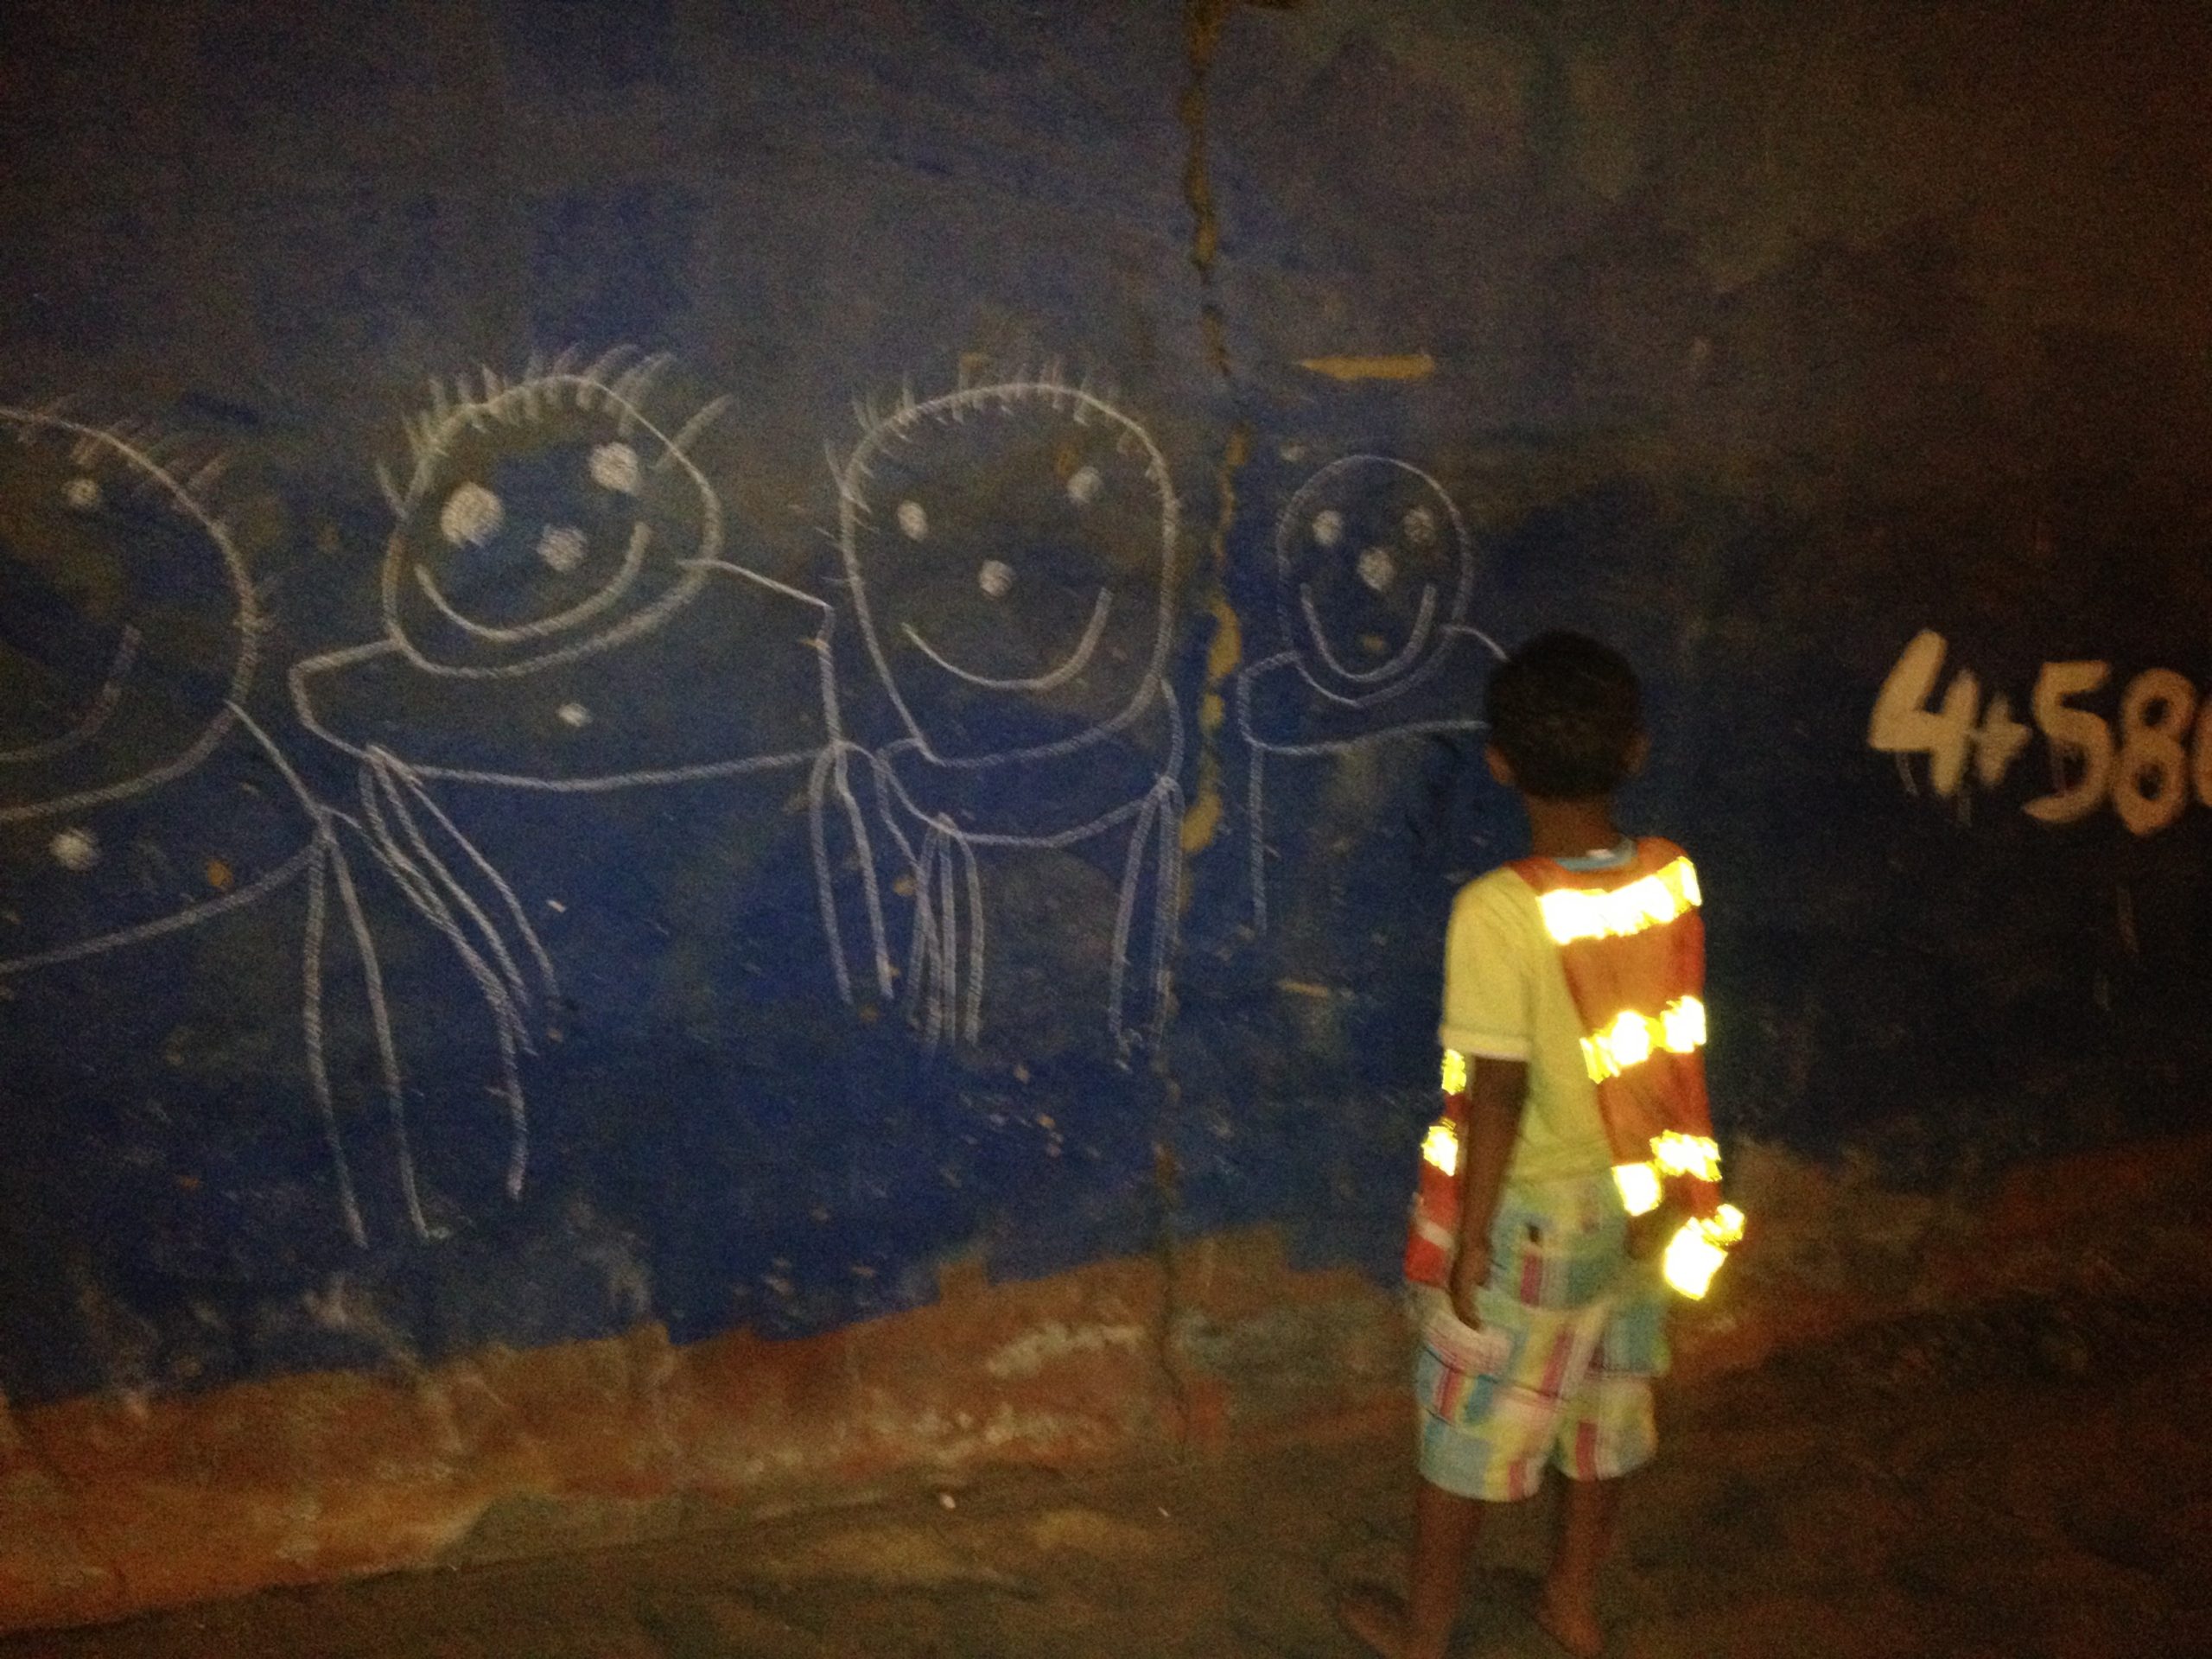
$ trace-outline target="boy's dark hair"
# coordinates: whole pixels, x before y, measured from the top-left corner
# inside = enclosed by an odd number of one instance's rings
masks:
[[[1491,744],[1504,756],[1522,791],[1541,800],[1580,800],[1611,795],[1630,775],[1633,747],[1643,732],[1640,691],[1635,672],[1622,654],[1589,636],[1560,631],[1547,632],[1524,645],[1491,675],[1484,701]]]

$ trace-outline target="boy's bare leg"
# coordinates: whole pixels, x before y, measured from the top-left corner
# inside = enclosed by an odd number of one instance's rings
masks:
[[[1601,1480],[1564,1480],[1555,1547],[1538,1612],[1538,1621],[1560,1644],[1583,1659],[1597,1659],[1604,1646],[1604,1635],[1595,1611],[1599,1574],[1612,1541],[1623,1484],[1618,1478]]]
[[[1386,1659],[1442,1659],[1463,1593],[1467,1567],[1484,1519],[1484,1506],[1479,1500],[1459,1497],[1422,1479],[1417,1490],[1409,1600],[1404,1605],[1376,1591],[1350,1592],[1338,1604],[1339,1617],[1354,1635]]]

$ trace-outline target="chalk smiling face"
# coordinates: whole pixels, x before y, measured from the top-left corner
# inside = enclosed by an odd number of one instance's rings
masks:
[[[1446,630],[1463,618],[1473,581],[1471,550],[1458,511],[1436,482],[1407,463],[1380,456],[1352,456],[1336,461],[1313,476],[1295,495],[1277,526],[1278,601],[1284,630],[1307,677],[1326,690],[1352,699],[1384,694],[1421,671],[1450,638]]]
[[[1106,725],[1150,695],[1164,658],[1176,510],[1163,458],[1141,428],[1100,400],[1067,387],[1023,385],[972,389],[907,408],[872,429],[842,474],[842,546],[870,649],[912,731],[946,759],[986,753],[1007,742],[998,722],[1014,704],[1052,712],[1059,724]]]
[[[573,658],[639,634],[693,593],[720,546],[719,513],[713,493],[685,454],[613,390],[584,376],[555,375],[507,388],[457,408],[429,429],[391,539],[385,571],[385,603],[392,631],[423,666],[464,674],[499,674]]]
[[[184,768],[229,719],[228,702],[243,694],[252,664],[251,595],[241,565],[223,531],[182,486],[124,437],[54,417],[0,410],[0,821],[117,792]]]

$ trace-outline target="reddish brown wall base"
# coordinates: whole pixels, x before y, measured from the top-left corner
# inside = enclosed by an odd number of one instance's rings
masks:
[[[1266,1231],[1198,1241],[1166,1271],[1157,1259],[1103,1263],[1041,1282],[988,1286],[969,1263],[944,1270],[938,1305],[810,1340],[770,1344],[741,1333],[677,1350],[650,1324],[622,1338],[517,1352],[495,1349],[435,1368],[302,1376],[183,1399],[89,1398],[0,1416],[0,1630],[84,1622],[284,1583],[610,1542],[915,1482],[961,1483],[995,1465],[1062,1466],[1184,1452],[1401,1409],[1402,1341],[1390,1296],[1351,1274],[1293,1272]],[[2200,1201],[2212,1173],[2212,1136],[2021,1168],[1980,1195],[1903,1196],[1753,1147],[1738,1153],[1734,1185],[1758,1230],[1709,1305],[1687,1313],[1678,1333],[1678,1378],[1739,1366],[1881,1315],[2111,1277],[2123,1256],[2154,1272],[2158,1230],[2177,1201]]]

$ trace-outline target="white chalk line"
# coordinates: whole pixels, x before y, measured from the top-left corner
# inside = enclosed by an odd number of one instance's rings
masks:
[[[643,571],[651,535],[651,525],[640,523],[632,530],[620,568],[600,589],[564,611],[524,624],[503,627],[480,623],[463,613],[448,601],[426,568],[418,563],[413,568],[417,586],[442,615],[472,636],[495,644],[523,643],[567,631],[592,619],[620,601]]]
[[[124,682],[132,670],[142,637],[136,626],[125,626],[121,631],[120,642],[104,681],[86,714],[67,732],[44,741],[0,752],[0,765],[17,764],[54,758],[86,743],[107,724],[119,700]]]
[[[257,666],[263,625],[249,572],[226,529],[151,455],[112,428],[99,429],[52,415],[0,404],[0,423],[73,436],[81,453],[112,450],[165,492],[164,503],[194,522],[216,547],[237,601],[235,622],[240,645],[224,707],[195,742],[167,764],[109,785],[36,803],[0,807],[0,824],[61,815],[142,794],[197,769],[220,743],[232,725],[232,706],[242,702]]]
[[[328,1077],[323,1025],[323,942],[326,930],[329,858],[334,848],[326,828],[318,834],[308,898],[308,920],[302,954],[302,1027],[312,1093],[322,1125],[326,1144],[338,1186],[341,1217],[351,1241],[365,1249],[369,1243],[337,1121],[334,1096]]]
[[[1084,388],[1043,378],[963,389],[917,403],[907,391],[890,416],[879,418],[871,409],[856,409],[862,429],[861,440],[841,467],[833,462],[839,505],[839,543],[863,638],[884,690],[926,759],[950,765],[931,747],[927,733],[899,689],[869,605],[866,582],[859,567],[856,536],[868,512],[863,487],[872,459],[893,438],[903,438],[924,421],[962,423],[969,412],[995,404],[1001,414],[1013,414],[1024,404],[1038,402],[1086,424],[1093,416],[1109,423],[1145,456],[1145,474],[1160,493],[1160,599],[1150,660],[1131,705],[1110,724],[1122,724],[1138,716],[1150,684],[1162,671],[1172,640],[1174,567],[1180,512],[1164,455],[1141,425]],[[1090,739],[1086,734],[1020,753],[1040,757],[1083,747]]]
[[[828,448],[839,507],[838,544],[865,646],[909,736],[871,758],[879,814],[905,855],[915,885],[914,929],[909,952],[909,995],[918,1004],[925,1043],[934,1047],[949,1027],[969,1043],[979,1040],[988,955],[978,850],[986,848],[1061,851],[1130,823],[1133,846],[1124,862],[1109,976],[1108,1026],[1118,1043],[1124,1042],[1127,957],[1137,893],[1147,862],[1162,862],[1158,885],[1180,892],[1179,826],[1150,861],[1142,850],[1161,814],[1181,798],[1182,722],[1163,674],[1172,638],[1179,508],[1165,457],[1143,427],[1084,386],[1071,386],[1049,368],[1039,376],[969,385],[922,402],[906,386],[888,415],[855,401],[861,437],[842,462]],[[1050,743],[978,756],[941,756],[899,687],[871,607],[858,550],[858,534],[873,518],[865,495],[874,462],[892,442],[911,441],[927,423],[964,424],[971,412],[1014,416],[1037,404],[1086,425],[1096,420],[1118,432],[1116,452],[1142,454],[1144,475],[1159,493],[1160,601],[1151,652],[1126,706],[1105,720]],[[925,809],[911,794],[894,762],[897,753],[909,750],[933,766],[971,772],[1070,756],[1112,740],[1152,712],[1157,703],[1168,721],[1170,754],[1148,789],[1079,824],[1047,833],[985,830],[959,824],[949,813]],[[1075,679],[1093,659],[1109,620],[1113,594],[1102,588],[1085,634],[1062,664],[1038,677],[998,679],[952,664],[909,625],[904,636],[938,668],[968,683],[995,690],[1045,692]],[[1155,925],[1155,1034],[1173,969]],[[900,811],[923,828],[918,849],[898,827]]]
[[[1108,1027],[1124,1051],[1134,1039],[1127,1012],[1128,956],[1138,893],[1148,873],[1163,905],[1173,891],[1179,915],[1181,789],[1178,781],[1185,747],[1179,709],[1163,685],[1157,690],[1169,729],[1168,754],[1160,773],[1145,792],[1068,829],[1046,834],[978,830],[919,804],[887,754],[874,758],[878,788],[925,830],[918,852],[898,832],[894,816],[886,819],[907,856],[916,883],[915,933],[910,954],[910,993],[919,1001],[926,1045],[934,1046],[949,1025],[970,1044],[980,1039],[983,989],[987,969],[980,869],[976,854],[981,849],[1067,850],[1128,824],[1132,838],[1124,861],[1109,972]],[[1172,987],[1173,920],[1156,918],[1147,984],[1154,1010],[1141,1028],[1154,1041],[1163,1034]],[[969,901],[968,948],[963,963],[957,908],[963,895]],[[962,880],[954,885],[954,859],[957,859]],[[1147,841],[1156,847],[1153,858],[1144,856]]]
[[[1302,485],[1277,521],[1278,602],[1286,639],[1298,638],[1281,585],[1294,570],[1290,542],[1306,521],[1306,506],[1324,483],[1350,467],[1378,465],[1412,474],[1443,505],[1459,556],[1460,579],[1440,629],[1435,627],[1437,586],[1427,584],[1409,643],[1388,662],[1375,670],[1356,671],[1337,660],[1307,583],[1298,586],[1300,614],[1330,674],[1348,683],[1376,687],[1363,695],[1347,695],[1313,672],[1303,651],[1288,649],[1245,668],[1236,677],[1237,725],[1248,753],[1247,807],[1248,866],[1255,930],[1265,935],[1269,926],[1266,872],[1266,757],[1269,754],[1311,756],[1344,753],[1381,742],[1420,736],[1463,734],[1488,729],[1481,718],[1389,721],[1387,705],[1427,683],[1446,665],[1455,642],[1471,639],[1501,662],[1506,654],[1489,635],[1463,621],[1475,581],[1471,543],[1459,509],[1433,476],[1397,458],[1363,454],[1344,457],[1319,470]],[[1381,722],[1370,733],[1308,743],[1277,743],[1261,739],[1253,719],[1252,691],[1260,677],[1289,664],[1311,692],[1344,710],[1370,712]],[[1421,660],[1433,637],[1435,649]]]
[[[1267,755],[1316,756],[1344,753],[1381,743],[1421,736],[1465,734],[1489,729],[1481,718],[1416,720],[1381,727],[1373,732],[1320,742],[1288,744],[1262,740],[1255,730],[1251,709],[1252,687],[1260,676],[1300,660],[1298,652],[1285,652],[1261,661],[1239,674],[1236,689],[1237,726],[1248,753],[1247,817],[1248,856],[1255,929],[1262,935],[1269,929],[1265,864],[1266,851],[1265,766]],[[1504,653],[1490,637],[1471,628],[1455,630],[1478,640],[1503,661]]]
[[[533,366],[519,379],[507,383],[486,369],[480,395],[456,379],[452,401],[435,379],[431,415],[406,427],[414,473],[394,505],[397,523],[384,563],[380,609],[385,635],[414,665],[423,671],[466,678],[508,678],[585,657],[655,632],[694,598],[721,547],[721,498],[682,447],[696,437],[718,410],[713,404],[695,413],[675,436],[664,431],[639,407],[671,359],[653,356],[617,373],[634,349],[618,346],[586,368],[574,367],[574,349],[559,354],[550,367]],[[407,635],[400,617],[406,522],[437,481],[454,442],[464,431],[489,432],[492,421],[516,428],[534,423],[564,398],[576,410],[603,410],[614,416],[618,432],[626,438],[642,430],[660,446],[653,470],[678,467],[696,491],[700,507],[699,543],[694,556],[672,562],[681,575],[667,592],[611,627],[518,661],[486,665],[443,663],[424,655]],[[561,622],[564,632],[599,614],[596,608],[588,616]],[[626,594],[634,577],[600,607]]]
[[[141,944],[204,924],[267,897],[301,874],[314,860],[314,843],[311,838],[283,862],[250,883],[220,897],[197,904],[158,919],[48,950],[0,960],[0,976],[82,959]]]
[[[1112,607],[1112,595],[1103,588],[1098,593],[1090,620],[1077,644],[1059,665],[1036,677],[1001,678],[988,677],[962,668],[940,654],[912,624],[903,625],[903,632],[934,664],[961,680],[990,690],[1040,691],[1052,690],[1077,677],[1090,663],[1102,640]]]
[[[385,823],[374,797],[364,797],[372,828],[315,800],[282,750],[242,709],[237,715],[314,817],[327,850],[361,967],[404,1198],[414,1231],[426,1241],[445,1236],[448,1230],[431,1226],[423,1208],[406,1115],[404,1075],[384,983],[381,963],[337,827],[352,828],[422,918],[446,938],[486,1002],[502,1057],[501,1096],[507,1102],[511,1125],[511,1150],[506,1186],[511,1199],[521,1196],[529,1130],[516,1050],[530,1048],[527,1026],[513,998],[528,999],[519,970],[512,970],[512,993],[461,933],[429,879],[405,855]],[[551,965],[511,891],[442,812],[437,817],[493,882],[514,912],[551,988]],[[329,1087],[321,1043],[324,1018],[319,1003],[312,1024],[311,1079],[319,1084],[319,1105]],[[349,1230],[364,1247],[367,1243],[341,1150],[338,1171]],[[310,948],[319,965],[323,955],[326,907],[311,905]],[[438,874],[474,908],[449,873],[439,865]],[[480,910],[474,912],[481,927],[496,935]],[[393,809],[405,816],[404,802],[391,795]],[[419,843],[423,839],[410,818],[410,830]]]
[[[1341,663],[1331,646],[1308,586],[1302,585],[1300,591],[1301,611],[1308,624],[1312,642],[1330,670],[1340,677],[1356,683],[1371,684],[1393,680],[1418,661],[1429,643],[1435,621],[1437,591],[1433,584],[1426,584],[1416,619],[1406,645],[1388,661],[1372,669],[1355,670]]]
[[[1297,620],[1304,619],[1328,669],[1352,684],[1385,682],[1389,674],[1403,668],[1398,658],[1380,671],[1349,671],[1337,662],[1313,607],[1306,584],[1299,584],[1302,608],[1294,614],[1288,602],[1291,576],[1296,573],[1292,543],[1306,520],[1310,499],[1340,473],[1356,467],[1379,467],[1412,476],[1444,510],[1453,548],[1457,549],[1459,578],[1445,612],[1438,652],[1396,683],[1381,683],[1375,691],[1363,695],[1344,695],[1313,673],[1302,653],[1292,652],[1300,673],[1324,697],[1347,707],[1360,707],[1399,695],[1439,671],[1453,636],[1471,631],[1461,627],[1472,595],[1476,573],[1471,539],[1458,506],[1434,476],[1401,459],[1373,454],[1355,454],[1326,464],[1304,481],[1276,520],[1277,613],[1285,640],[1298,639]],[[1423,614],[1427,616],[1433,592],[1425,592]]]

